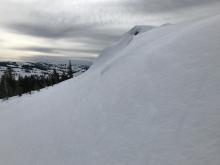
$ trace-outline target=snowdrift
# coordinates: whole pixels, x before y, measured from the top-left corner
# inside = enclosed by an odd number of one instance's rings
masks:
[[[203,20],[154,28],[139,27],[125,34],[120,41],[104,51],[100,57],[94,64],[90,70],[78,78],[70,80],[35,94],[12,99],[6,102],[0,102],[0,164],[7,165],[111,165],[219,165],[220,161],[220,69],[220,16],[215,16]]]

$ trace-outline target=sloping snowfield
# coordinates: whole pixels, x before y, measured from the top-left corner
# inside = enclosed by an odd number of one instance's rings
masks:
[[[7,165],[220,165],[220,159],[220,25],[220,16],[215,16],[206,19],[182,24],[165,26],[152,29],[144,26],[137,27],[123,36],[121,40],[110,48],[105,50],[89,71],[75,79],[70,80],[35,94],[12,99],[8,101],[0,103],[0,165]]]

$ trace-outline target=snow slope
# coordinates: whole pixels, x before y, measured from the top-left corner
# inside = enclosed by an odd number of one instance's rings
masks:
[[[219,165],[220,161],[220,72],[220,15],[188,23],[159,27],[137,35],[126,34],[120,42],[103,52],[101,56],[94,64],[89,71],[74,80],[70,80],[35,94],[13,99],[0,103],[0,164],[9,165],[178,165]]]

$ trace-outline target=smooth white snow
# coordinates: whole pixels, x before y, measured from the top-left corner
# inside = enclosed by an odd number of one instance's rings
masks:
[[[89,71],[78,77],[37,93],[19,98],[14,98],[8,101],[0,103],[0,164],[5,165],[209,165],[219,165],[220,161],[220,39],[220,15],[189,23],[159,27],[137,35],[125,34],[121,40],[110,48],[105,50]]]

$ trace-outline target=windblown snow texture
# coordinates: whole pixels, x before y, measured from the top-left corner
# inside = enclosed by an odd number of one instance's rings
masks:
[[[37,93],[19,98],[14,98],[8,101],[0,103],[0,164],[7,165],[111,165],[219,165],[220,161],[220,71],[220,15],[202,20],[176,25],[170,25],[151,29],[146,27],[138,27],[124,35],[120,41],[104,51],[88,72],[78,77]]]

